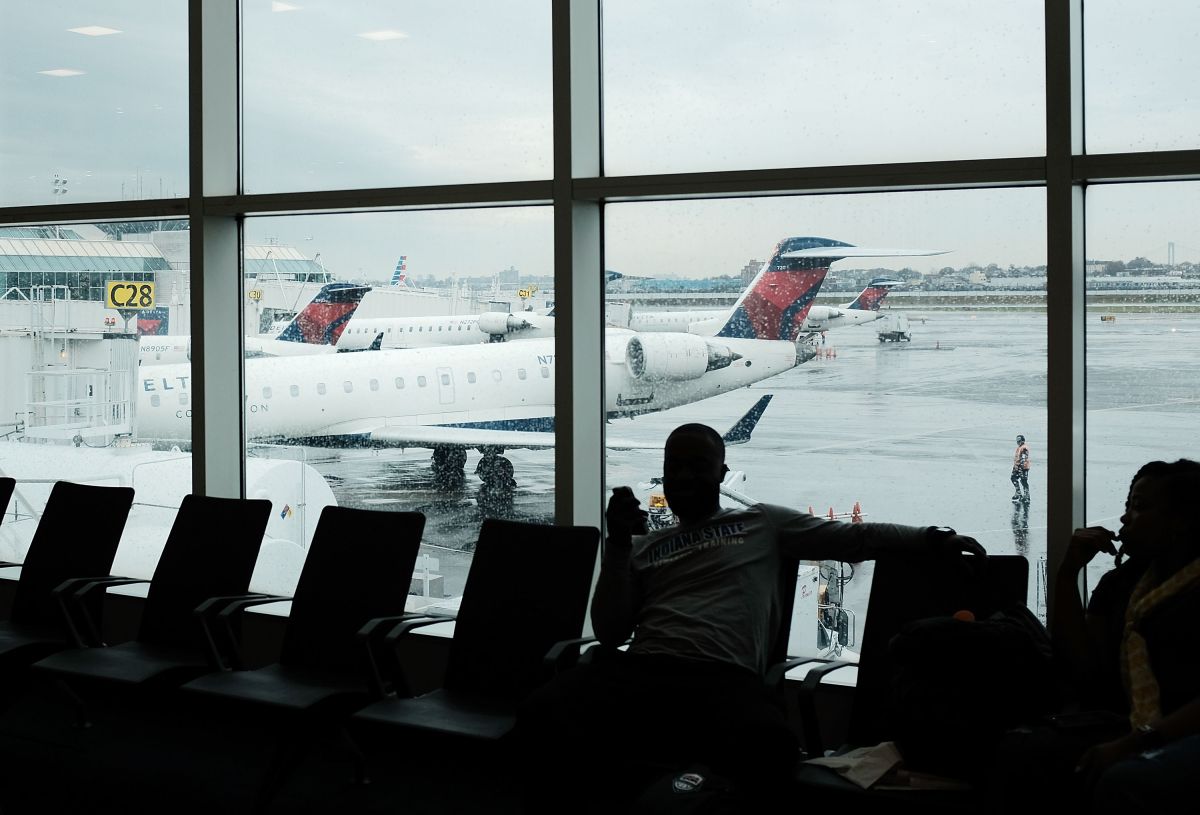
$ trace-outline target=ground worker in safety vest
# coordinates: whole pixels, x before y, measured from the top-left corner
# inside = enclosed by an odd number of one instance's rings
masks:
[[[1029,501],[1028,473],[1031,465],[1030,452],[1023,435],[1017,435],[1012,468],[1010,479],[1014,487],[1012,502]]]

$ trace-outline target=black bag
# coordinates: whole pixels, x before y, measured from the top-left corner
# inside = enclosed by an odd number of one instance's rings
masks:
[[[970,779],[983,770],[1004,733],[1009,729],[1037,719],[1056,708],[1055,677],[1050,639],[1045,627],[1024,605],[1013,604],[980,621],[941,616],[914,621],[902,627],[890,642],[888,654],[892,670],[892,732],[908,769]]]

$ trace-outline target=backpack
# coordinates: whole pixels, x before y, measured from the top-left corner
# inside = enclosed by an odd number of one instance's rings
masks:
[[[983,768],[1003,735],[1010,729],[1038,719],[1058,707],[1050,636],[1038,618],[1023,605],[1014,603],[981,620],[940,617],[924,618],[904,625],[889,643],[888,652],[891,667],[890,704],[893,737],[909,769],[969,779]]]

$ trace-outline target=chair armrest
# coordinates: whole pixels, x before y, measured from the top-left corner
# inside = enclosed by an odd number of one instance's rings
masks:
[[[816,693],[825,676],[837,670],[849,667],[857,667],[859,663],[846,660],[823,661],[818,659],[802,659],[795,664],[802,664],[809,661],[822,663],[809,670],[802,681],[796,697],[797,709],[801,719],[805,750],[810,756],[822,756],[826,750],[820,727],[815,700]]]
[[[76,647],[96,647],[104,645],[97,625],[85,603],[86,597],[97,589],[112,586],[151,582],[143,579],[107,575],[98,577],[82,577],[68,579],[54,588],[53,592],[63,616],[66,627]]]
[[[362,645],[363,662],[369,688],[373,698],[382,699],[389,695],[389,683],[385,681],[384,674],[380,667],[376,651],[380,643],[396,624],[427,616],[414,613],[407,613],[399,615],[376,618],[367,621],[356,633],[356,640]],[[388,665],[387,674],[392,678],[401,673],[392,647],[392,657]]]
[[[398,696],[412,696],[411,686],[405,674],[403,664],[397,653],[398,644],[401,639],[415,629],[439,623],[451,622],[455,620],[455,616],[449,615],[441,616],[420,615],[403,620],[384,635],[382,640],[385,651],[389,656],[390,661],[389,668],[393,687]]]
[[[543,660],[543,671],[548,675],[556,674],[571,664],[578,662],[583,646],[599,640],[593,636],[582,637],[563,640],[556,642],[547,652]],[[569,658],[570,664],[566,663]]]
[[[208,598],[193,610],[193,615],[200,624],[206,648],[206,656],[210,666],[215,670],[222,671],[244,668],[240,655],[237,639],[233,631],[230,619],[233,614],[253,605],[274,602],[291,598],[259,593],[249,593],[241,595],[220,596]],[[223,623],[222,630],[226,652],[224,657],[212,630],[211,618],[219,615]]]

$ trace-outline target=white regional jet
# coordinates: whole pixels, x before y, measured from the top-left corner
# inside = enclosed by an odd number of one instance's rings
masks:
[[[518,342],[346,354],[248,359],[245,364],[247,430],[250,439],[315,444],[346,444],[434,448],[433,471],[444,483],[460,482],[466,449],[476,447],[488,457],[508,447],[553,447],[555,352],[553,339],[534,339]],[[641,334],[624,329],[607,329],[604,345],[605,409],[610,419],[664,410],[750,385],[792,368],[813,357],[813,350],[797,342],[806,313],[829,268],[826,264],[777,257],[762,270],[714,337],[680,333]],[[191,429],[190,365],[161,365],[143,368],[137,410],[137,435],[140,439],[188,443]]]

